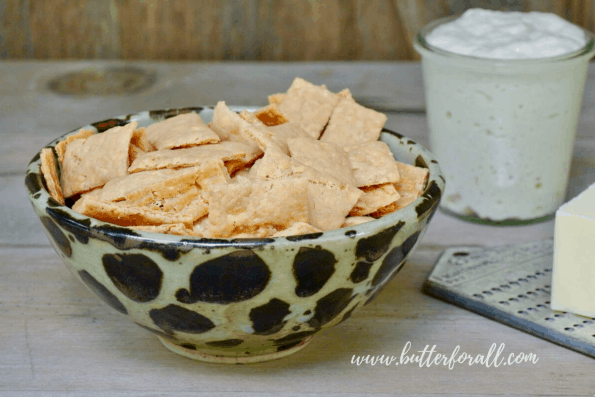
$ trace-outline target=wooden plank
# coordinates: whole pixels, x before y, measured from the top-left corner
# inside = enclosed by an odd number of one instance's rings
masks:
[[[50,248],[33,248],[25,251],[18,249],[2,249],[0,255],[0,312],[9,327],[0,327],[0,357],[10,357],[11,361],[1,360],[0,391],[58,392],[67,390],[71,392],[93,391],[109,394],[113,391],[163,393],[199,391],[203,393],[218,392],[222,395],[256,395],[274,392],[278,395],[344,394],[369,395],[395,394],[418,395],[430,394],[453,395],[463,394],[578,395],[590,392],[590,376],[595,369],[595,361],[586,357],[419,293],[422,283],[440,251],[418,250],[398,276],[384,290],[374,302],[353,315],[350,320],[315,337],[310,346],[289,358],[267,363],[241,366],[208,365],[179,357],[164,349],[153,335],[141,329],[103,304],[73,277]],[[486,354],[492,343],[505,343],[505,353],[533,352],[540,358],[537,363],[495,368],[459,365],[452,370],[441,366],[420,367],[416,365],[384,366],[352,365],[352,355],[400,355],[407,341],[412,343],[411,353],[436,344],[437,351],[450,354],[457,345],[468,354]]]
[[[48,0],[5,0],[0,3],[0,37],[6,38],[0,43],[0,57],[14,59],[74,59],[235,60],[298,61],[325,60],[406,60],[420,59],[412,47],[412,39],[422,26],[430,21],[443,16],[458,14],[471,7],[519,11],[535,10],[553,12],[589,29],[593,27],[593,0],[568,1],[564,0],[533,0],[526,2],[492,1],[474,0],[465,2],[372,0],[311,0],[273,0],[214,1],[171,0],[166,2],[151,0],[142,1]]]

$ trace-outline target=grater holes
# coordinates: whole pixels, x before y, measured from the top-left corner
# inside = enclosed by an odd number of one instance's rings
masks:
[[[548,289],[552,286],[549,285],[545,285],[544,288]]]
[[[532,307],[531,307],[526,310],[531,311],[536,311],[538,310]]]
[[[518,285],[520,284],[516,281],[512,281],[510,282],[509,283],[509,284],[514,285]]]
[[[488,291],[482,291],[483,294],[488,295],[492,295],[492,292]]]
[[[535,305],[540,308],[545,308],[546,306],[542,304],[537,304],[539,305]]]
[[[545,320],[548,321],[555,321],[555,319],[550,317],[546,317]]]
[[[536,272],[535,274],[540,276],[544,276],[545,274],[541,272]]]
[[[509,301],[518,302],[518,299],[514,298],[509,298]]]
[[[528,282],[529,281],[525,278],[519,278],[518,281],[524,282]]]
[[[573,326],[576,328],[583,328],[583,325],[579,324],[574,324]]]
[[[554,317],[558,318],[563,317],[565,317],[561,314],[555,314]]]
[[[570,332],[572,332],[574,331],[574,328],[569,327],[567,327],[565,328],[563,329]]]
[[[593,322],[588,320],[583,321],[584,324],[593,324]]]
[[[505,305],[509,305],[509,302],[505,301],[501,301],[498,303]]]
[[[502,290],[499,288],[495,287],[490,290],[497,292],[499,292]]]
[[[528,275],[525,277],[532,279],[536,279],[538,278],[534,275]]]
[[[535,294],[535,292],[531,291],[527,291],[526,294],[529,295]]]
[[[545,304],[550,304],[550,301],[545,301]]]
[[[527,298],[527,296],[522,294],[518,295],[519,298]]]
[[[546,268],[545,270],[544,268],[544,272],[548,273],[552,271],[551,270],[550,268]]]
[[[472,296],[479,298],[483,298],[483,295],[479,294],[477,294],[477,293]]]
[[[520,314],[528,314],[526,311],[522,310],[517,312]]]

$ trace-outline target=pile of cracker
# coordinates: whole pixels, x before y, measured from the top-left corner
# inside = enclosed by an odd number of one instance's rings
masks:
[[[231,111],[223,101],[215,106],[212,122],[206,125],[196,113],[180,114],[142,129],[134,122],[99,133],[84,129],[58,143],[55,148],[42,150],[42,171],[50,194],[63,205],[66,197],[75,202],[71,209],[93,218],[143,231],[200,237],[225,238],[273,237],[295,235],[331,230],[363,223],[401,209],[421,195],[427,176],[427,169],[396,162],[387,145],[377,140],[386,121],[385,115],[357,104],[347,88],[337,94],[297,77],[287,92],[269,96],[269,105],[253,113]]]

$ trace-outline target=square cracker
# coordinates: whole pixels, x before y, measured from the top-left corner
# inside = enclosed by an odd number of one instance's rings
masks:
[[[330,176],[305,165],[281,152],[278,148],[271,148],[265,152],[264,157],[258,162],[256,171],[251,170],[250,175],[252,179],[263,180],[297,177],[308,180],[308,206],[311,225],[321,230],[330,230],[338,228],[342,225],[344,219],[362,194],[362,191],[350,185],[344,183]]]
[[[208,126],[221,137],[222,140],[227,141],[233,141],[242,143],[253,146],[258,150],[258,145],[251,138],[246,136],[241,133],[241,129],[244,128],[250,127],[252,124],[244,119],[238,114],[230,110],[226,105],[224,101],[219,101],[214,110],[213,118]]]
[[[52,149],[48,148],[43,148],[41,152],[41,170],[46,183],[47,188],[51,196],[61,204],[64,205],[65,203],[59,178],[57,171],[57,166],[54,155]]]
[[[181,114],[153,124],[146,127],[145,135],[147,140],[156,150],[165,149],[170,149],[195,146],[210,143],[215,143],[220,141],[220,137],[204,123],[198,114],[192,112],[184,114]]]
[[[204,216],[208,213],[208,206],[204,199],[199,195],[180,211],[173,211],[169,212],[158,209],[151,209],[140,206],[134,206],[121,202],[109,202],[98,200],[91,196],[87,195],[82,197],[73,205],[72,209],[80,213],[99,220],[122,226],[157,225],[176,223],[181,223],[191,228],[194,222]]]
[[[96,134],[80,139],[75,139],[68,144],[65,151],[62,172],[63,192],[65,197],[69,197],[75,194],[91,190],[96,187],[104,185],[108,180],[128,174],[129,148],[132,136],[137,126],[137,122],[132,122],[124,126],[112,128],[100,134]]]
[[[241,160],[245,162],[255,158],[261,151],[256,147],[237,142],[224,141],[216,144],[203,145],[187,148],[173,150],[165,149],[147,153],[138,157],[129,168],[128,171],[132,173],[149,170],[154,170],[167,168],[172,169],[176,169],[194,166],[211,159],[219,159],[225,162],[235,160]]]
[[[282,114],[290,121],[296,122],[304,128],[312,138],[318,139],[322,131],[329,120],[333,111],[339,100],[339,96],[331,92],[323,86],[317,86],[300,78],[296,78],[278,106]]]
[[[428,170],[424,168],[418,167],[398,162],[397,163],[401,177],[401,179],[393,185],[402,197],[395,203],[398,209],[402,208],[416,200],[423,192],[428,175]],[[387,212],[379,214],[383,215]]]
[[[64,160],[64,156],[66,149],[67,145],[74,140],[79,139],[83,139],[95,134],[94,130],[88,129],[81,129],[76,133],[67,137],[61,141],[55,146],[55,150],[58,157],[59,162],[62,164]]]
[[[287,228],[296,222],[309,222],[307,180],[298,178],[285,179],[223,185],[214,185],[206,192],[205,197],[209,203],[209,211],[208,220],[210,225],[209,230],[214,237],[227,237],[243,233],[252,234],[261,228],[267,228],[273,233]]]
[[[274,126],[283,124],[288,122],[289,120],[285,117],[276,104],[271,104],[256,111],[254,114],[261,122],[267,126]]]
[[[210,159],[197,166],[175,170],[169,169],[152,170],[140,172],[113,179],[107,182],[102,188],[94,190],[86,194],[103,201],[120,201],[124,200],[133,201],[148,195],[164,198],[172,197],[197,184],[202,187],[215,183],[228,183],[229,176],[223,162],[219,159]]]
[[[324,142],[331,142],[339,146],[364,142],[377,141],[387,119],[386,115],[364,107],[356,103],[350,94],[342,97],[334,109],[324,133],[320,139]]]
[[[317,140],[306,138],[293,138],[288,140],[288,147],[292,158],[307,166],[311,167],[336,179],[344,183],[354,186],[356,185],[351,169],[351,165],[345,151],[339,147],[331,143],[325,143]]]
[[[278,232],[272,235],[272,237],[279,237],[299,235],[322,232],[318,229],[305,222],[297,222],[288,228]]]
[[[244,127],[241,130],[243,135],[248,137],[257,143],[261,150],[266,151],[270,146],[275,146],[282,150],[284,153],[289,154],[288,143],[289,140],[295,138],[304,138],[312,140],[306,131],[296,123],[290,122],[270,127],[263,126],[261,127],[256,126]]]
[[[387,144],[378,140],[373,142],[368,142],[357,145],[343,147],[347,154],[351,167],[356,186],[359,187],[383,184],[386,183],[396,183],[400,180],[399,168]]]
[[[360,188],[365,192],[360,197],[357,202],[351,210],[349,214],[351,216],[362,216],[367,215],[376,211],[380,208],[384,207],[398,200],[400,196],[392,183],[388,183],[380,185]]]

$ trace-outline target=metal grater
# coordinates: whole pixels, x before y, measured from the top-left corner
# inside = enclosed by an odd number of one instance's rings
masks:
[[[595,319],[563,312],[550,310],[550,290],[553,259],[553,239],[524,244],[485,248],[477,247],[455,247],[447,249],[438,260],[424,285],[424,292],[441,299],[544,339],[595,358]]]

